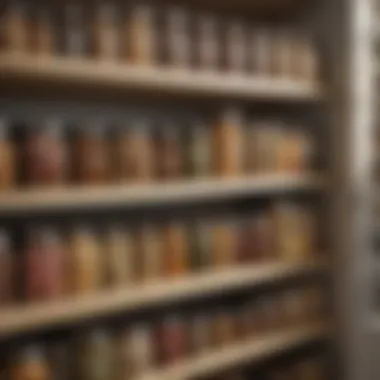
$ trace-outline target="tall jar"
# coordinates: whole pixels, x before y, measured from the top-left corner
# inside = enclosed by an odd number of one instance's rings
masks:
[[[11,244],[9,236],[6,231],[0,229],[0,266],[1,270],[0,283],[0,308],[12,302],[15,295],[15,275],[15,261],[14,254],[12,251]]]
[[[58,232],[53,229],[46,227],[40,228],[32,228],[28,233],[26,244],[25,257],[25,290],[26,298],[31,301],[37,301],[49,299],[55,299],[62,295],[65,287],[64,264],[64,248]]]
[[[213,330],[212,334],[213,336],[213,343],[215,347],[225,346],[232,343],[235,338],[235,327],[234,323],[233,316],[230,310],[220,309],[215,314],[213,318],[213,322],[212,326]]]
[[[1,50],[13,53],[26,53],[29,47],[29,42],[30,34],[28,28],[28,24],[27,11],[24,2],[15,0],[8,1],[2,20],[2,25],[0,26],[1,36]]]
[[[204,270],[209,269],[211,260],[210,257],[211,244],[210,233],[210,224],[207,220],[203,220],[199,222],[194,222],[189,228],[189,243],[190,255],[189,259],[191,268],[192,271],[196,272]]]
[[[92,52],[95,57],[101,60],[116,60],[119,55],[119,31],[117,25],[117,21],[115,4],[110,4],[105,1],[98,1],[96,4],[96,9],[94,10],[93,19],[91,24],[92,34]]]
[[[134,121],[131,126],[126,126],[119,131],[115,144],[115,165],[117,173],[116,174],[117,179],[123,181],[123,180],[141,182],[148,182],[154,177],[154,156],[153,158],[154,148],[152,138],[149,127],[145,121]]]
[[[27,183],[31,186],[57,186],[65,183],[67,176],[67,148],[63,136],[63,128],[60,120],[54,119],[46,121],[27,131],[25,144],[24,163],[25,175]]]
[[[243,144],[242,117],[241,112],[237,109],[231,108],[226,110],[221,114],[219,119],[213,130],[212,152],[213,154],[213,164],[216,174],[222,176],[236,176],[242,174],[243,152]]]
[[[69,241],[69,260],[70,288],[73,294],[84,294],[92,292],[100,287],[102,281],[101,264],[101,254],[99,244],[96,236],[87,226],[77,226],[71,234]]]
[[[234,265],[236,258],[237,240],[236,229],[236,225],[232,221],[222,220],[217,220],[212,224],[211,229],[211,249],[212,265],[214,269],[222,267],[229,268]]]
[[[41,6],[37,6],[34,12],[33,18],[32,39],[32,44],[31,48],[32,52],[40,56],[48,56],[52,55],[56,52],[57,48],[56,43],[56,36],[55,34],[57,31],[53,29],[55,24],[52,18],[52,11],[45,5]]]
[[[9,135],[6,121],[0,118],[0,190],[8,190],[14,187],[16,178],[16,155],[15,148],[9,137]]]
[[[127,41],[125,48],[126,57],[131,64],[142,65],[152,65],[155,61],[156,37],[155,22],[156,22],[154,13],[150,5],[146,4],[134,4],[130,10],[129,16],[124,23],[124,41]]]
[[[225,29],[224,52],[224,57],[225,65],[226,69],[232,72],[242,74],[247,70],[247,31],[242,21],[240,20],[233,20],[226,23]]]
[[[209,315],[200,313],[191,318],[190,324],[189,343],[188,341],[189,348],[192,354],[196,355],[200,354],[210,348],[212,342],[211,339],[211,321]]]
[[[11,359],[9,371],[9,380],[52,380],[52,374],[42,348],[39,346],[29,346],[19,350]]]
[[[72,57],[76,57],[83,58],[87,52],[87,45],[85,29],[85,20],[83,7],[79,4],[75,2],[69,2],[64,4],[63,15],[64,20],[63,21],[64,34],[63,37],[63,48],[65,55]]]
[[[272,216],[269,212],[263,211],[258,213],[253,217],[251,218],[250,225],[251,247],[251,260],[261,260],[268,261],[276,258],[275,235],[275,228]]]
[[[76,178],[77,182],[84,184],[95,185],[104,184],[109,178],[109,160],[108,143],[105,134],[105,130],[102,125],[96,124],[84,126],[79,130],[74,143],[74,150]]]

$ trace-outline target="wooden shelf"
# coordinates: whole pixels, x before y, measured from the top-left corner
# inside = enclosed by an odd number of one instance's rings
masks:
[[[40,58],[2,53],[0,57],[0,81],[13,83],[19,80],[24,87],[27,83],[42,84],[51,84],[56,88],[69,86],[78,88],[124,90],[141,91],[159,95],[166,94],[224,97],[233,97],[246,99],[298,101],[313,101],[320,100],[323,96],[323,91],[319,85],[300,81],[288,80],[221,73],[200,72],[188,70],[170,68],[138,67],[127,65],[68,58]]]
[[[187,380],[202,376],[206,376],[218,373],[223,373],[223,371],[239,365],[250,364],[260,361],[312,342],[328,337],[328,331],[327,324],[319,323],[310,324],[273,333],[244,343],[240,343],[229,346],[214,352],[208,352],[203,355],[185,360],[169,367],[141,377],[139,380]]]
[[[116,289],[97,294],[56,301],[50,303],[16,307],[0,311],[0,338],[21,334],[29,331],[40,330],[54,326],[58,326],[91,318],[111,315],[115,313],[134,310],[145,307],[157,305],[164,303],[191,299],[220,294],[225,292],[299,276],[322,272],[326,269],[325,262],[315,262],[296,264],[290,264],[278,262],[264,264],[259,264],[217,272],[201,273],[186,278],[141,285],[135,285],[127,289]]]
[[[94,208],[101,209],[116,206],[140,206],[156,204],[172,204],[178,202],[192,202],[221,200],[236,197],[269,194],[286,191],[307,191],[322,188],[324,183],[321,177],[309,175],[302,176],[296,175],[264,175],[247,178],[190,180],[172,183],[147,185],[114,185],[98,187],[85,187],[58,189],[28,190],[5,193],[0,194],[0,212],[2,215],[11,214],[47,211],[52,210],[56,211],[63,210]]]

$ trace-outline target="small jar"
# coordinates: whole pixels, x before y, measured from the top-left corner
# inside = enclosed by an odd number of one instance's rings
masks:
[[[54,21],[52,18],[52,14],[51,9],[47,8],[47,5],[36,7],[33,17],[32,41],[31,48],[32,52],[40,56],[48,56],[53,55],[56,51],[56,37],[54,27]]]
[[[95,185],[104,184],[109,178],[109,165],[108,146],[105,134],[105,130],[100,124],[94,124],[96,125],[86,126],[80,130],[74,143],[75,171],[77,183]]]
[[[272,216],[267,212],[261,212],[256,215],[251,219],[250,226],[251,234],[250,232],[251,240],[251,260],[259,260],[268,261],[276,258],[275,235],[275,228]]]
[[[243,74],[247,69],[247,32],[243,22],[238,20],[227,22],[225,27],[224,56],[225,66],[228,71],[235,73]]]
[[[189,17],[187,13],[184,9],[176,8],[166,9],[165,15],[163,39],[164,43],[164,61],[169,65],[188,68],[191,63],[191,45],[189,21]]]
[[[188,270],[188,237],[186,228],[184,224],[177,222],[171,222],[162,228],[162,250],[161,254],[163,259],[164,272],[167,277],[173,277],[184,276]]]
[[[271,35],[269,31],[263,28],[255,27],[250,31],[249,42],[249,62],[250,70],[253,75],[267,77],[273,74],[273,70],[273,57],[272,59],[273,51],[273,46],[272,39]]]
[[[239,110],[231,108],[223,112],[213,131],[212,151],[213,161],[213,166],[217,175],[224,176],[237,176],[242,173],[243,165],[243,142],[242,117]]]
[[[126,57],[131,64],[142,65],[152,65],[155,61],[156,39],[155,16],[151,7],[146,4],[134,4],[130,10],[129,17],[126,19],[124,29],[124,41],[127,41],[125,48],[126,53]]]
[[[197,314],[191,319],[190,326],[190,332],[189,337],[190,341],[189,344],[192,354],[197,355],[201,354],[205,351],[210,348],[211,344],[211,324],[210,317],[205,314]]]
[[[230,221],[222,220],[220,221],[216,221],[212,224],[211,229],[211,256],[212,266],[214,269],[219,268],[231,268],[234,264],[236,260],[237,256],[237,243],[236,224]]]
[[[213,343],[215,347],[225,346],[232,343],[236,337],[235,330],[235,326],[233,317],[232,313],[228,310],[220,310],[213,316]]]
[[[26,53],[29,47],[29,42],[30,34],[28,28],[28,24],[27,11],[24,2],[15,0],[17,1],[8,1],[2,20],[2,25],[0,26],[1,34],[1,49],[6,52],[17,53]]]
[[[211,249],[210,228],[210,224],[204,220],[199,222],[195,222],[190,226],[189,231],[189,240],[188,238],[190,249],[190,265],[192,271],[196,272],[209,269],[211,263],[210,254]]]
[[[310,82],[314,82],[318,81],[320,75],[319,60],[317,49],[315,43],[311,37],[307,36],[303,34],[294,37],[295,41],[295,55],[294,53],[295,61],[294,66],[295,64],[296,77],[301,80]]]
[[[8,190],[15,186],[16,168],[16,155],[15,148],[13,144],[10,140],[8,134],[8,130],[7,125],[5,120],[0,119],[0,190]]]
[[[64,32],[64,40],[63,42],[65,55],[72,57],[82,58],[86,55],[87,51],[87,45],[85,29],[85,20],[83,7],[75,2],[69,2],[64,4],[63,16],[64,20],[63,24]]]
[[[14,288],[15,284],[14,279],[15,281],[15,259],[12,251],[11,244],[9,237],[6,231],[0,230],[0,266],[1,270],[0,283],[0,308],[11,303],[15,295],[15,290]]]
[[[166,126],[157,133],[156,140],[156,157],[158,178],[162,180],[172,180],[183,176],[184,165],[182,152],[183,150],[181,138],[179,129],[174,126],[170,125]]]
[[[220,43],[218,25],[216,18],[211,15],[204,14],[197,16],[195,30],[196,39],[195,46],[195,57],[197,68],[204,70],[217,71],[220,66],[221,55],[220,48]]]
[[[51,370],[48,365],[43,349],[39,346],[28,346],[18,351],[11,360],[9,371],[9,380],[49,380],[52,378],[51,374]]]
[[[274,56],[273,61],[274,66],[273,69],[273,74],[278,77],[284,79],[292,79],[293,71],[293,58],[294,60],[293,51],[294,50],[292,36],[287,30],[278,30],[272,35],[273,41],[273,52]]]
[[[59,298],[63,293],[65,288],[64,263],[64,248],[59,235],[54,229],[46,228],[34,228],[29,231],[26,242],[25,261],[25,290],[26,298],[31,301],[36,301]]]
[[[115,151],[115,166],[117,170],[116,176],[118,180],[125,180],[135,182],[143,182],[143,183],[151,181],[154,175],[154,156],[153,158],[154,148],[152,138],[149,127],[145,121],[135,121],[132,126],[121,129],[117,137]]]
[[[118,41],[119,32],[117,24],[115,4],[110,4],[105,1],[100,1],[96,4],[96,8],[93,15],[92,26],[92,52],[95,57],[101,60],[116,60],[119,55],[119,39]]]
[[[69,262],[70,288],[73,294],[84,294],[92,292],[99,288],[102,281],[101,264],[101,254],[98,241],[94,233],[88,227],[78,226],[72,233],[69,240]]]

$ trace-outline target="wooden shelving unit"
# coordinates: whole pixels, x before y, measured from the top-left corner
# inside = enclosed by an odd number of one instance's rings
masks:
[[[134,285],[128,288],[108,290],[102,293],[57,301],[45,304],[15,307],[11,309],[3,309],[0,313],[0,338],[7,337],[53,326],[63,325],[76,321],[108,315],[119,312],[124,312],[164,303],[188,300],[199,297],[204,297],[238,289],[245,288],[292,278],[303,275],[322,272],[326,269],[326,263],[321,261],[298,264],[276,262],[265,264],[260,264],[216,272],[203,273],[176,280],[169,280],[143,285]]]

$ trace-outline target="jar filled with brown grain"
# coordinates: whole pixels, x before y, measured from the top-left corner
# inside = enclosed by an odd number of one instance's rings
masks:
[[[97,237],[92,230],[85,226],[78,226],[73,231],[70,236],[68,244],[69,254],[69,282],[71,292],[75,294],[84,294],[92,292],[100,287],[102,280],[101,253],[102,255]]]
[[[196,66],[200,69],[205,70],[216,71],[220,68],[221,52],[221,43],[217,20],[214,16],[207,14],[202,14],[197,16],[195,23],[195,42],[194,46]]]
[[[42,227],[40,228],[34,228],[28,231],[25,249],[25,294],[27,299],[31,301],[36,301],[56,299],[64,293],[65,287],[65,275],[64,266],[65,250],[61,238],[56,230],[48,227]]]
[[[116,138],[115,145],[115,159],[116,175],[117,179],[140,182],[149,182],[154,176],[154,156],[153,158],[154,148],[151,133],[148,123],[142,120],[134,120],[132,124],[121,129]]]
[[[84,10],[82,5],[75,2],[68,2],[64,4],[63,15],[63,27],[64,31],[63,36],[63,48],[65,55],[72,57],[76,57],[83,58],[86,54],[88,49],[87,45],[86,30],[86,20],[84,16]]]
[[[11,303],[14,299],[15,295],[15,285],[16,287],[15,278],[15,266],[16,260],[14,256],[11,245],[10,238],[7,232],[3,230],[0,230],[0,266],[1,270],[0,281],[0,308]]]
[[[28,346],[18,350],[12,357],[10,361],[9,376],[9,380],[52,380],[52,372],[48,365],[44,350],[41,346]]]
[[[15,53],[25,53],[28,51],[30,39],[29,22],[27,14],[27,10],[24,1],[11,1],[8,1],[3,15],[0,28],[1,34],[1,49],[6,52]]]
[[[163,31],[163,44],[164,62],[173,66],[185,68],[189,67],[191,63],[191,40],[189,20],[189,16],[186,10],[179,8],[173,8],[165,9]]]
[[[79,130],[74,143],[74,163],[75,175],[77,182],[84,184],[97,185],[106,183],[109,178],[109,159],[108,142],[105,133],[105,128],[101,125],[96,123],[93,125],[88,125],[84,126]]]
[[[212,148],[213,167],[216,174],[222,176],[236,176],[242,174],[243,164],[243,146],[242,113],[237,109],[231,108],[224,111],[221,115],[217,123],[213,129]]]
[[[226,69],[232,72],[243,74],[247,69],[247,31],[245,26],[242,20],[234,20],[232,21],[228,21],[225,26],[224,53],[224,57],[225,65]]]
[[[54,27],[56,24],[53,18],[52,10],[45,4],[36,7],[33,13],[33,18],[31,34],[31,48],[32,52],[37,54],[40,56],[49,56],[54,54],[57,50],[56,34],[57,32]]]
[[[0,119],[0,190],[8,190],[14,187],[16,179],[16,150],[14,145],[10,139],[7,123],[4,119]]]
[[[68,160],[67,147],[63,135],[63,127],[61,121],[57,119],[50,119],[31,128],[27,132],[25,143],[24,162],[24,166],[26,181],[30,186],[54,186],[63,185],[67,179],[68,165]]]
[[[120,30],[118,29],[116,4],[102,0],[97,2],[94,10],[92,23],[92,52],[95,57],[101,60],[116,60],[119,56],[119,48],[120,50],[119,42]]]
[[[155,157],[157,164],[157,174],[159,179],[164,180],[172,180],[183,176],[184,166],[183,148],[182,143],[180,130],[177,126],[168,124],[158,131],[156,137]]]
[[[156,21],[154,11],[150,5],[146,3],[141,3],[132,5],[129,11],[129,17],[126,18],[124,25],[124,41],[126,41],[125,52],[126,57],[131,64],[142,65],[150,65],[156,62],[156,58],[157,42],[156,38],[157,32],[155,23]]]
[[[189,245],[187,231],[185,224],[176,221],[172,221],[162,228],[162,254],[164,273],[167,277],[176,277],[185,275],[188,271],[189,251]]]
[[[237,238],[237,233],[236,223],[232,221],[228,220],[216,220],[212,223],[210,232],[211,236],[211,261],[213,269],[224,268],[230,268],[236,263],[238,243]]]
[[[249,59],[249,68],[251,73],[256,76],[269,77],[273,72],[273,46],[271,33],[268,29],[258,26],[257,26],[250,30],[249,35],[249,47],[248,51]]]

